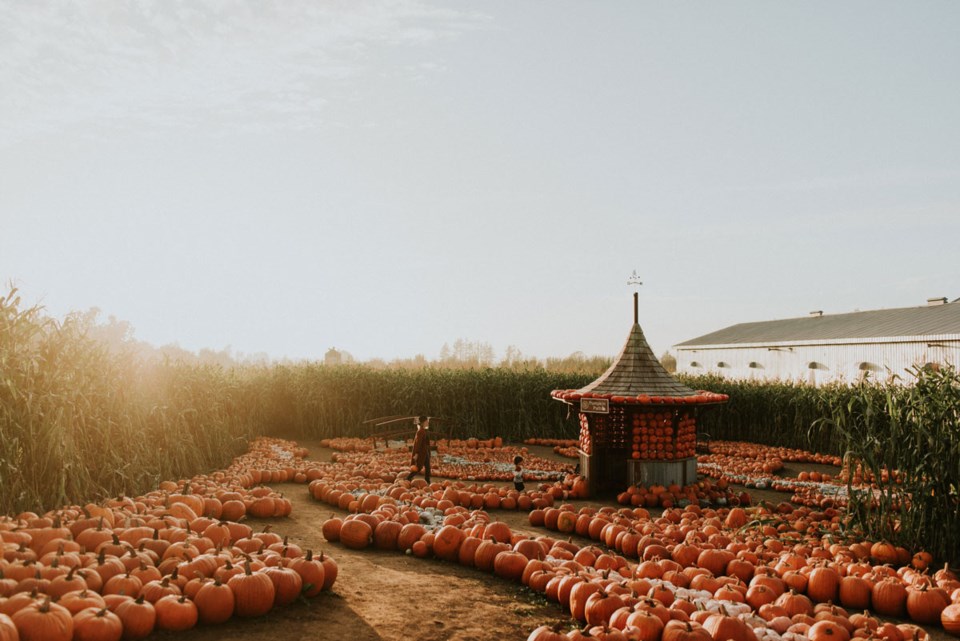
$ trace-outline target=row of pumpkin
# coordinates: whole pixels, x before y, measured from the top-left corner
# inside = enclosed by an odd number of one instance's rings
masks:
[[[135,498],[123,497],[102,503],[68,507],[42,514],[26,513],[0,518],[0,538],[3,554],[0,563],[0,640],[47,641],[141,639],[155,630],[183,631],[199,624],[219,624],[233,617],[256,617],[303,596],[312,598],[333,585],[339,570],[331,557],[303,550],[269,530],[257,533],[239,520],[245,516],[280,517],[290,514],[290,500],[256,483],[301,480],[305,451],[288,441],[258,439],[247,454],[237,458],[228,469],[178,482],[164,481],[156,491]]]

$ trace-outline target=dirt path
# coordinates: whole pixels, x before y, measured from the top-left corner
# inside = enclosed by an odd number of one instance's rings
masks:
[[[268,524],[302,548],[327,553],[338,562],[339,576],[331,592],[273,611],[264,617],[242,620],[234,618],[224,625],[197,628],[176,636],[183,641],[245,641],[265,638],[278,641],[339,641],[345,638],[351,641],[444,641],[453,639],[482,641],[524,639],[538,624],[567,622],[571,619],[555,603],[549,603],[517,583],[509,583],[482,571],[440,561],[419,559],[396,552],[355,551],[325,541],[321,533],[322,523],[333,514],[343,517],[347,513],[311,499],[304,485],[284,484],[272,486],[293,501],[291,518],[247,521],[256,531]],[[548,533],[528,527],[526,513],[498,511],[491,515],[533,535]],[[304,442],[318,461],[330,457],[316,443]],[[150,637],[160,639],[173,635],[159,633]]]

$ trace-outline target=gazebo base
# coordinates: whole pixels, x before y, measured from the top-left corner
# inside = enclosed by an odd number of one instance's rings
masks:
[[[626,463],[627,469],[627,485],[658,485],[667,486],[674,484],[682,487],[697,482],[697,461],[695,456],[684,459],[663,461],[657,460],[631,460]]]

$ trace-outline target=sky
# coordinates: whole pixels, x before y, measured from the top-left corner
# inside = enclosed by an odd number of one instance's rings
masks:
[[[489,343],[500,357],[510,345],[526,356],[616,355],[632,325],[632,271],[640,276],[640,323],[655,352],[735,323],[925,304],[927,297],[960,298],[960,7],[955,1],[651,2],[638,1],[218,0],[0,1],[0,291],[12,286],[56,317],[93,307],[132,324],[139,341],[296,359],[319,359],[331,346],[366,359],[437,358],[443,345],[461,339]]]

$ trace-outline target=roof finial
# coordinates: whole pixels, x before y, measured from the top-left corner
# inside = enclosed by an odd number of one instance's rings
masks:
[[[638,324],[638,295],[639,293],[638,288],[643,285],[638,276],[635,269],[634,269],[631,275],[628,279],[627,284],[635,287],[634,296],[634,324]]]

